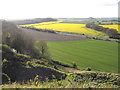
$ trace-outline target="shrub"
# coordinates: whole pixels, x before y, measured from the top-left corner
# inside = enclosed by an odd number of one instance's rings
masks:
[[[90,71],[91,71],[91,68],[89,67],[85,70]]]
[[[39,42],[40,41],[35,42],[36,46],[35,48],[36,50],[35,55],[37,52],[38,56],[35,56],[39,58],[44,58],[49,59],[50,58],[50,54],[48,50],[48,47],[46,42],[42,41]]]
[[[74,61],[72,64],[73,68],[77,68],[77,65]]]

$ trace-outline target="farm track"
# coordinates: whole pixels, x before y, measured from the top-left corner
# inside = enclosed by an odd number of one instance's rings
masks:
[[[25,33],[30,33],[28,34],[36,40],[49,41],[71,41],[84,40],[89,40],[87,38],[83,37],[73,36],[63,35],[51,33],[45,32],[36,31],[31,29],[23,29],[23,28],[21,29],[25,31]]]
[[[89,71],[81,70],[72,68],[68,71],[74,73],[81,73],[84,72],[82,73],[87,72],[91,72]]]

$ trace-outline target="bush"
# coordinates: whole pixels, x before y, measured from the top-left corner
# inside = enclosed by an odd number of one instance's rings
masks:
[[[74,61],[72,64],[73,68],[77,68],[77,65]]]
[[[48,50],[48,47],[46,42],[42,41],[39,42],[40,41],[35,42],[36,46],[36,48],[35,46],[36,50],[35,55],[36,53],[39,54],[39,58],[38,56],[39,59],[43,58],[48,59],[50,58],[50,54]],[[37,57],[37,56],[36,55],[36,57]]]
[[[90,71],[91,71],[91,68],[89,67],[85,70]]]

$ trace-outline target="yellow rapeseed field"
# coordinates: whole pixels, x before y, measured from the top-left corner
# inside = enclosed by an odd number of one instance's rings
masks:
[[[34,24],[22,25],[19,26],[28,27],[32,27],[42,29],[50,29],[55,31],[70,32],[83,34],[91,36],[102,37],[106,37],[108,36],[104,34],[104,33],[96,31],[92,29],[87,28],[86,29],[85,24],[79,24],[65,23],[60,23],[60,21],[55,21],[57,22],[47,22]]]
[[[107,28],[116,29],[120,34],[120,28],[119,30],[120,26],[119,24],[119,26],[117,25],[99,25]],[[118,29],[118,27],[119,27],[119,28]]]
[[[53,21],[49,22],[45,22],[33,24],[29,24],[23,25],[17,25],[20,26],[27,27],[32,26],[30,27],[34,26],[33,27],[35,26],[44,25],[52,24],[56,24],[61,22],[63,21]]]

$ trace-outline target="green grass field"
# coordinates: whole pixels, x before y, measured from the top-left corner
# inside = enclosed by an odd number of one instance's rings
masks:
[[[49,51],[51,52],[52,58],[53,59],[57,61],[62,62],[62,63],[72,65],[72,62],[75,62],[77,65],[79,69],[84,69],[88,67],[91,67],[92,70],[100,71],[111,72],[117,72],[118,70],[118,44],[115,42],[104,41],[98,40],[83,40],[79,41],[75,41],[59,42],[48,42]]]

